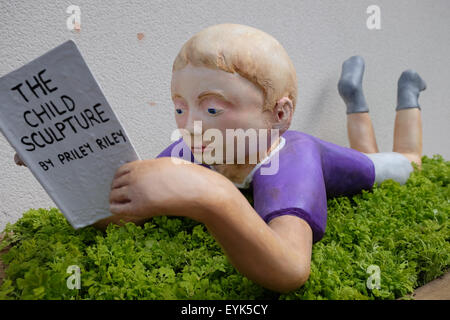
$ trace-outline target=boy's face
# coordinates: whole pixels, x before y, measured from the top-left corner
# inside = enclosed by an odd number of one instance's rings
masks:
[[[262,90],[248,80],[239,75],[204,67],[198,67],[188,64],[187,66],[173,73],[171,85],[172,99],[174,103],[176,123],[179,129],[185,129],[191,137],[183,137],[188,145],[192,147],[194,155],[202,152],[202,150],[193,150],[194,135],[200,136],[199,132],[194,132],[194,121],[201,121],[201,135],[202,146],[206,146],[215,139],[207,140],[202,136],[206,130],[214,128],[219,130],[224,138],[223,145],[223,162],[225,162],[226,148],[231,142],[226,141],[226,129],[241,129],[245,131],[250,128],[257,129],[271,129],[271,111],[262,112],[264,99]],[[236,139],[234,140],[234,158],[236,161]],[[248,145],[245,152],[248,158]],[[203,152],[209,152],[207,147]]]

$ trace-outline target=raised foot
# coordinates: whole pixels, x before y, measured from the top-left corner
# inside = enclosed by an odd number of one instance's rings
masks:
[[[416,89],[420,92],[421,91],[425,90],[427,86],[425,82],[420,76],[417,72],[411,69],[410,69],[403,71],[398,81],[398,87],[401,88],[408,87]]]
[[[360,56],[352,56],[343,62],[341,75],[338,84],[338,91],[347,106],[347,113],[368,112],[368,108],[363,93],[362,86],[362,82],[365,66],[364,59]]]
[[[416,71],[409,69],[401,74],[398,81],[397,104],[396,111],[403,109],[414,108],[418,108],[420,111],[421,109],[418,102],[419,95],[421,91],[425,90],[427,86],[425,82]]]

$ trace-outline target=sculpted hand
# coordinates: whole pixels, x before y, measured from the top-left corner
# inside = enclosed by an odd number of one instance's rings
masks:
[[[165,157],[148,160],[139,160],[125,164],[117,170],[112,183],[110,195],[110,211],[115,215],[127,217],[133,216],[137,219],[147,219],[160,215],[168,215],[185,216],[199,220],[201,214],[211,197],[211,186],[216,185],[221,178],[226,179],[220,175],[206,168],[181,159],[176,159],[179,163],[175,164],[171,158]]]

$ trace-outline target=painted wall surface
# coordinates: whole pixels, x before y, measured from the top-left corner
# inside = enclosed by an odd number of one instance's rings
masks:
[[[285,47],[297,70],[299,90],[298,102],[291,127],[343,146],[349,146],[347,138],[345,106],[336,90],[342,62],[354,54],[362,55],[366,62],[364,88],[380,151],[391,151],[395,113],[397,80],[403,70],[413,68],[424,78],[428,86],[420,99],[423,121],[423,150],[425,155],[441,154],[450,160],[450,111],[448,89],[450,78],[450,0],[403,0],[395,1],[380,0],[298,1],[289,0],[165,1],[12,1],[0,0],[0,76],[4,75],[69,39],[75,41],[109,102],[126,129],[129,136],[142,158],[153,158],[170,143],[170,134],[176,127],[170,93],[171,70],[173,61],[182,45],[195,33],[208,26],[220,23],[237,23],[250,25],[271,34]],[[26,168],[16,166],[13,160],[14,151],[4,137],[0,136],[0,230],[9,222],[15,222],[28,208],[46,208],[55,206],[44,190]],[[70,15],[66,10],[71,4],[80,7],[80,30],[68,30],[66,22]],[[381,29],[369,29],[367,8],[372,5],[380,7]]]

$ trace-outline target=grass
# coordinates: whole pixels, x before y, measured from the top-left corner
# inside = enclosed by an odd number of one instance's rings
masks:
[[[448,219],[450,211],[450,162],[435,154],[432,158],[423,157],[423,171],[415,170],[404,186],[390,180],[352,197],[341,197],[328,200],[328,220],[326,234],[313,248],[310,278],[304,287],[287,294],[274,293],[250,281],[235,270],[225,257],[216,241],[211,237],[203,225],[187,218],[163,217],[154,218],[141,227],[130,223],[122,227],[110,225],[105,234],[91,227],[74,230],[56,208],[29,210],[14,224],[8,224],[4,231],[5,238],[0,245],[0,250],[8,245],[12,248],[0,257],[7,266],[5,279],[0,287],[0,299],[296,299],[394,299],[403,297],[418,287],[443,274],[450,267],[450,232]],[[67,281],[71,274],[66,271],[72,264],[81,268],[81,289],[67,289]],[[370,266],[379,267],[379,289],[369,285],[373,277],[368,271]]]

